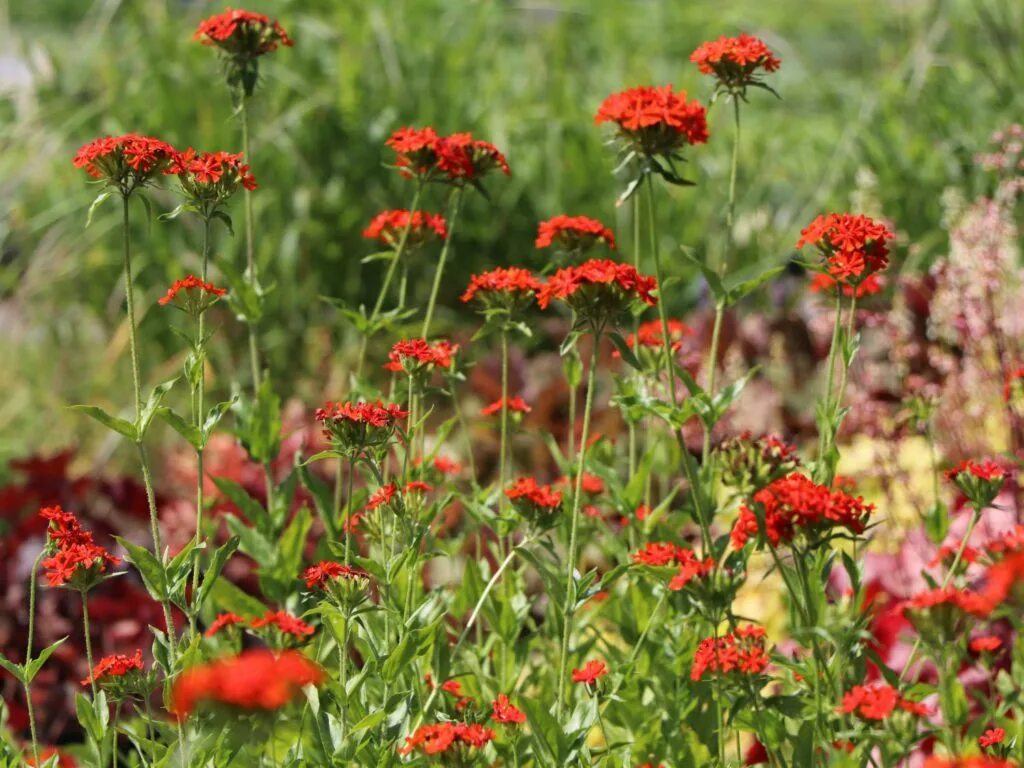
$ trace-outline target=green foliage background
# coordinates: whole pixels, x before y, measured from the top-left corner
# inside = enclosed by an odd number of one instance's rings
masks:
[[[943,249],[941,197],[950,186],[975,195],[986,183],[970,163],[993,130],[1020,117],[1024,6],[1014,0],[736,0],[732,2],[629,0],[373,0],[264,0],[251,8],[280,18],[297,43],[265,59],[255,110],[253,169],[262,187],[256,196],[261,274],[277,283],[263,331],[279,391],[316,400],[337,384],[355,337],[321,295],[359,304],[375,297],[380,265],[360,263],[374,248],[360,238],[361,228],[379,208],[408,206],[411,188],[381,164],[390,159],[382,141],[400,124],[432,124],[441,132],[469,130],[506,150],[514,176],[491,181],[492,204],[475,195],[462,218],[440,321],[452,320],[456,296],[471,271],[511,263],[545,264],[532,245],[537,221],[557,213],[584,213],[613,223],[628,253],[629,211],[613,206],[622,183],[610,174],[615,160],[591,117],[604,95],[630,85],[671,82],[706,101],[710,85],[687,59],[702,39],[746,31],[764,38],[784,63],[772,81],[784,100],[756,91],[745,111],[737,227],[743,266],[753,271],[789,260],[798,231],[819,211],[859,206],[890,217],[910,245],[904,270],[918,268]],[[88,230],[84,215],[96,192],[69,162],[78,146],[100,134],[135,131],[157,135],[181,147],[236,150],[241,143],[215,53],[190,40],[197,21],[223,9],[219,3],[160,0],[8,0],[0,3],[6,52],[0,52],[0,381],[0,458],[100,438],[91,425],[64,410],[68,402],[129,403],[116,205],[102,210]],[[180,347],[154,303],[170,282],[197,267],[198,229],[179,222],[145,222],[141,205],[134,212],[145,364],[153,382],[178,370]],[[710,255],[719,247],[731,143],[731,114],[720,105],[711,111],[711,143],[690,153],[695,190],[679,190],[658,210],[668,255],[681,243]],[[669,272],[684,278],[672,308],[681,313],[701,299],[701,286],[682,259],[669,259]],[[225,315],[219,371],[231,371],[226,355],[244,353],[239,329]],[[215,257],[240,263],[242,241],[223,234]],[[413,288],[426,293],[432,262],[413,267]],[[169,192],[156,192],[156,208],[168,210],[176,203]]]

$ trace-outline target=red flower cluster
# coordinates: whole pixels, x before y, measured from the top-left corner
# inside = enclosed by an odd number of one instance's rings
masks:
[[[393,434],[399,420],[408,416],[408,412],[395,404],[384,405],[379,399],[377,402],[337,403],[329,401],[315,412],[315,419],[324,425],[324,434],[338,450],[348,453],[358,453],[369,448],[382,447],[388,442]]]
[[[641,347],[655,349],[664,348],[664,334],[660,320],[652,320],[639,325],[636,334],[629,334],[626,338],[626,343],[629,348]],[[678,319],[668,319],[667,323],[672,352],[676,352],[681,348],[683,337],[695,335],[694,330]],[[617,350],[614,356],[619,356]]]
[[[844,296],[849,297],[863,298],[865,296],[877,294],[882,291],[885,285],[885,278],[873,272],[855,286],[845,282],[841,283],[841,290]],[[814,293],[831,293],[835,288],[837,281],[828,274],[821,272],[814,274],[809,287],[810,291]]]
[[[978,479],[988,481],[1003,481],[1006,476],[1006,471],[998,464],[990,459],[986,459],[979,463],[972,460],[966,459],[944,473],[945,478],[950,481],[956,481],[959,475],[966,473]]]
[[[1003,643],[1002,639],[997,636],[981,636],[970,639],[969,643],[969,648],[972,652],[977,653],[993,652],[999,649]]]
[[[751,625],[739,627],[733,632],[718,638],[710,637],[703,639],[696,650],[691,671],[691,680],[698,681],[708,672],[728,675],[735,672],[745,675],[759,675],[765,672],[769,663],[769,657],[765,645],[765,633],[762,628]]]
[[[1006,735],[1005,729],[999,727],[987,729],[978,739],[979,747],[986,748],[1002,743]]]
[[[595,116],[595,124],[611,122],[618,126],[621,136],[636,150],[647,155],[671,154],[686,145],[704,144],[708,139],[708,134],[705,108],[697,100],[687,101],[685,91],[674,92],[672,84],[661,87],[648,86],[633,88],[610,95],[600,106]]]
[[[571,678],[574,683],[583,683],[588,685],[592,685],[596,683],[598,679],[608,674],[608,667],[603,661],[595,660],[588,660],[582,669],[572,669]]]
[[[904,699],[895,688],[881,681],[877,681],[863,686],[857,685],[844,694],[842,704],[837,711],[843,714],[855,714],[864,719],[879,721],[885,720],[897,709],[904,711],[916,716],[927,716],[931,712],[924,704]]]
[[[528,414],[533,410],[520,395],[506,398],[505,403],[508,410],[512,412],[517,412],[523,414]],[[491,416],[500,412],[502,408],[502,401],[500,398],[481,409],[480,415],[485,416]]]
[[[402,756],[418,751],[425,755],[434,755],[444,753],[451,749],[480,749],[497,736],[492,729],[473,723],[462,723],[445,722],[422,726],[415,731],[413,735],[406,738],[406,746],[398,750]]]
[[[75,516],[58,506],[42,508],[38,515],[49,522],[48,534],[48,549],[52,554],[41,563],[47,570],[47,580],[50,587],[68,586],[73,589],[84,591],[95,585],[109,566],[117,565],[121,560],[94,543],[92,533],[82,529]]]
[[[134,671],[142,672],[143,668],[142,651],[137,649],[134,655],[130,656],[118,654],[104,657],[97,662],[90,676],[81,681],[82,686],[87,686],[93,683],[100,683],[114,677],[123,677]]]
[[[527,721],[526,714],[510,703],[506,694],[499,694],[496,700],[492,701],[492,707],[493,713],[491,719],[496,722],[504,724],[523,724]]]
[[[156,138],[131,133],[119,136],[109,136],[97,139],[82,146],[76,154],[72,164],[77,168],[82,168],[91,176],[117,186],[126,193],[145,184],[155,175],[167,169],[177,156],[176,150],[170,145]]]
[[[392,248],[398,248],[404,236],[407,248],[416,248],[421,246],[434,236],[443,241],[447,238],[446,222],[443,216],[419,211],[412,213],[404,209],[383,211],[375,216],[368,226],[361,232],[364,238],[377,240]]]
[[[397,485],[393,484],[388,484],[381,487],[370,496],[364,508],[369,511],[373,511],[380,507],[391,503],[398,491]]]
[[[299,696],[305,685],[319,685],[324,679],[324,672],[317,664],[298,652],[288,651],[276,654],[263,649],[246,651],[235,657],[220,660],[185,671],[176,682],[172,692],[173,710],[179,718],[184,718],[201,704],[224,705],[240,709],[272,711],[281,708]]]
[[[539,485],[534,477],[523,477],[516,480],[510,487],[505,490],[505,496],[514,501],[524,501],[537,508],[544,509],[556,509],[561,507],[562,501],[562,492],[555,490],[549,485]]]
[[[212,637],[219,633],[223,629],[234,626],[245,625],[247,622],[245,618],[233,612],[225,612],[218,615],[205,632],[205,637]]]
[[[267,611],[264,616],[251,621],[250,626],[254,629],[259,629],[265,627],[273,627],[283,635],[302,640],[314,634],[315,629],[287,611]]]
[[[657,300],[652,294],[658,285],[653,277],[642,275],[631,265],[604,259],[591,259],[581,264],[560,269],[551,276],[538,293],[538,305],[545,310],[553,299],[566,301],[582,316],[603,315],[624,310],[633,300],[639,300],[650,306],[656,305]]]
[[[423,181],[432,181],[460,185],[477,180],[493,170],[499,170],[506,175],[510,174],[509,166],[504,155],[491,143],[476,139],[469,133],[461,133],[440,137],[430,126],[422,129],[406,127],[395,131],[385,143],[397,153],[396,165],[404,176],[417,178]]]
[[[529,270],[519,267],[495,268],[480,274],[473,275],[467,288],[460,298],[466,304],[475,298],[486,308],[501,308],[510,312],[515,309],[521,309],[531,301],[534,295],[542,289],[543,285]]]
[[[975,508],[979,510],[989,506],[1000,492],[1007,476],[1006,470],[991,459],[986,459],[980,463],[972,460],[966,460],[945,472],[945,478],[954,483]]]
[[[769,73],[777,70],[781,63],[761,39],[743,33],[734,38],[722,36],[717,40],[702,43],[690,56],[690,61],[697,64],[701,73],[715,76],[723,88],[734,91],[743,91],[747,86],[757,82],[756,75],[759,69]]]
[[[249,191],[255,190],[258,185],[241,153],[215,152],[196,153],[195,149],[189,148],[185,152],[177,154],[167,173],[177,175],[187,197],[200,206],[207,204],[218,205],[235,193],[240,186]]]
[[[814,535],[835,527],[843,527],[856,534],[862,533],[874,506],[865,502],[862,497],[855,497],[842,490],[817,484],[805,476],[794,472],[776,480],[766,487],[754,494],[752,501],[763,508],[764,533],[772,547],[790,542],[799,531]],[[732,544],[738,549],[743,547],[751,536],[760,538],[758,517],[747,505],[743,505],[731,533]]]
[[[840,283],[858,284],[872,274],[887,268],[890,254],[886,243],[894,238],[894,234],[883,224],[863,215],[829,213],[818,217],[803,231],[795,246],[798,250],[808,244],[816,247],[822,256],[829,275]]]
[[[988,756],[982,756],[944,757],[932,755],[924,761],[923,768],[1019,768],[1016,762]]]
[[[331,582],[341,579],[363,582],[369,579],[369,575],[365,570],[331,561],[321,561],[320,563],[310,566],[306,569],[303,576],[307,589],[319,588],[326,589]]]
[[[293,43],[282,26],[265,15],[239,9],[234,10],[229,8],[224,12],[201,21],[192,38],[205,45],[218,47],[230,54],[254,57],[274,51],[280,44],[290,48]]]
[[[690,553],[688,549],[676,545],[670,542],[648,542],[639,550],[633,553],[632,558],[635,564],[656,567],[672,567],[682,563],[685,553]]]
[[[389,362],[383,366],[385,370],[397,372],[418,373],[429,367],[451,368],[453,355],[458,352],[459,346],[446,340],[441,340],[432,345],[422,338],[398,341],[389,353]]]
[[[164,296],[157,301],[162,307],[172,303],[178,308],[184,311],[191,316],[196,317],[228,292],[226,289],[220,288],[193,275],[189,275],[185,278],[175,281]]]
[[[539,224],[535,247],[539,249],[546,248],[556,244],[562,251],[582,252],[588,250],[598,242],[605,242],[611,250],[615,248],[615,239],[611,230],[599,221],[585,216],[575,216],[559,215]]]

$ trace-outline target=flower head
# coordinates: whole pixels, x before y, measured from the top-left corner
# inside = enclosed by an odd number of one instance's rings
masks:
[[[716,40],[702,43],[690,56],[690,61],[696,63],[701,73],[715,76],[719,89],[736,94],[743,94],[750,85],[763,86],[758,77],[761,72],[768,73],[776,71],[780,66],[781,62],[759,38],[743,33],[733,38],[723,36]]]
[[[228,8],[222,13],[208,18],[201,22],[192,38],[208,46],[215,47],[223,53],[228,63],[228,82],[231,87],[242,87],[246,96],[252,96],[258,77],[258,58],[276,50],[280,46],[291,47],[293,42],[279,22],[264,15],[245,10]]]
[[[229,611],[220,613],[210,625],[205,633],[206,638],[213,637],[225,630],[229,631],[235,627],[245,626],[248,623],[246,619],[240,615]]]
[[[542,283],[528,269],[517,267],[506,267],[472,275],[468,286],[460,298],[464,304],[475,300],[487,322],[507,322],[513,317],[523,312],[533,301],[536,294],[542,290]]]
[[[527,719],[525,713],[510,703],[508,696],[504,694],[499,694],[497,698],[492,703],[492,709],[493,713],[491,719],[496,722],[511,725],[516,725],[525,723]]]
[[[761,544],[765,538],[773,548],[790,541],[799,534],[807,538],[810,544],[817,544],[835,528],[841,527],[855,534],[862,533],[874,508],[860,497],[851,496],[846,491],[817,484],[802,474],[793,472],[778,479],[753,495],[751,504],[742,506],[731,534],[732,544],[738,549],[743,547],[752,535]],[[755,513],[750,506],[759,506],[761,514]]]
[[[59,506],[41,508],[39,515],[49,522],[47,549],[50,556],[42,560],[41,565],[47,569],[47,580],[50,587],[64,586],[82,592],[88,591],[101,581],[109,566],[117,565],[121,560],[94,543],[92,533],[82,529],[76,517]]]
[[[386,449],[397,428],[399,420],[408,416],[408,412],[393,404],[362,402],[337,403],[329,401],[315,412],[315,419],[324,426],[324,434],[334,449],[347,456],[359,456]]]
[[[482,408],[480,412],[480,416],[491,416],[500,413],[502,409],[503,403],[509,412],[524,414],[529,414],[532,410],[531,406],[520,396],[515,396],[504,399],[506,400],[499,399]]]
[[[599,243],[604,243],[611,249],[615,249],[615,239],[611,230],[599,221],[585,216],[575,216],[559,215],[539,224],[535,247],[539,249],[555,246],[562,252],[584,253]]]
[[[650,158],[656,155],[673,157],[685,146],[703,144],[708,140],[706,110],[697,100],[687,100],[686,91],[675,92],[671,84],[660,87],[645,86],[633,88],[608,96],[600,106],[595,116],[595,124],[611,122],[617,127],[620,140],[630,149]]]
[[[1001,490],[1007,475],[1006,470],[998,464],[990,459],[986,459],[980,462],[968,459],[945,472],[945,478],[955,484],[967,498],[976,508],[981,509],[991,504]]]
[[[184,312],[194,319],[197,318],[219,299],[227,293],[226,289],[220,288],[193,275],[189,275],[185,278],[175,281],[164,296],[159,299],[158,303],[162,306],[170,304]]]
[[[254,619],[249,623],[252,629],[266,629],[270,631],[277,646],[283,647],[293,643],[303,642],[315,633],[315,628],[307,624],[297,617],[286,611],[280,610],[278,611],[267,611],[263,617]]]
[[[979,746],[983,748],[988,748],[1001,743],[1005,740],[1006,733],[1003,728],[996,727],[987,729],[978,740]]]
[[[595,685],[600,678],[608,674],[608,668],[604,661],[591,659],[580,669],[573,668],[571,678],[574,683],[583,683],[589,686]]]
[[[141,650],[137,650],[133,656],[119,654],[103,657],[97,662],[90,675],[80,682],[84,686],[95,684],[115,700],[122,700],[134,695],[143,695],[148,687],[145,677]]]
[[[166,172],[177,156],[176,150],[167,143],[155,138],[134,134],[127,134],[119,136],[109,136],[97,139],[82,146],[73,158],[73,165],[84,170],[91,176],[119,189],[124,194],[129,194],[134,190],[144,186],[158,174]]]
[[[473,723],[443,722],[421,726],[410,736],[406,738],[406,744],[398,750],[401,755],[407,755],[416,752],[429,756],[452,752],[467,756],[474,750],[480,750],[497,736],[492,729]]]
[[[854,286],[845,282],[839,283],[826,272],[815,272],[809,286],[809,290],[813,293],[834,293],[838,283],[844,296],[860,298],[880,293],[885,287],[885,278],[877,273],[870,274]]]
[[[252,192],[258,185],[241,153],[215,152],[198,152],[190,148],[181,153],[176,153],[175,158],[167,170],[168,174],[176,175],[187,202],[188,207],[208,219],[241,188]]]
[[[562,492],[554,489],[549,485],[541,485],[532,477],[521,477],[505,490],[505,494],[512,502],[517,511],[534,526],[540,529],[545,529],[554,525],[562,506]]]
[[[894,234],[883,224],[863,215],[829,213],[818,216],[802,233],[796,244],[797,250],[809,244],[815,247],[821,256],[828,275],[838,283],[856,287],[873,274],[885,269],[889,262],[889,251],[887,243],[894,238]]]
[[[402,372],[413,375],[423,374],[434,368],[450,369],[452,365],[454,356],[460,347],[444,339],[431,344],[422,338],[398,341],[389,353],[389,362],[384,365],[384,369],[395,372]]]
[[[591,259],[579,265],[566,267],[558,270],[548,279],[538,294],[538,304],[541,309],[546,309],[553,299],[563,301],[576,311],[579,317],[593,323],[603,323],[626,311],[633,304],[638,302],[655,307],[657,300],[652,293],[657,287],[655,279],[641,274],[631,265],[604,259]]]
[[[350,610],[365,601],[368,597],[369,574],[363,569],[331,561],[322,561],[307,568],[303,575],[307,589],[315,589],[324,594],[328,600],[344,610]]]
[[[476,139],[469,132],[440,137],[432,127],[421,128],[405,127],[395,131],[385,143],[397,154],[395,163],[404,177],[418,178],[422,182],[434,182],[461,186],[477,182],[493,170],[499,170],[507,176],[511,172],[503,154],[491,143]]]
[[[737,436],[726,440],[719,446],[718,451],[723,469],[722,478],[725,485],[746,493],[756,492],[765,486],[796,469],[801,464],[795,446],[773,435],[764,435],[755,439],[750,432],[745,432]]]
[[[172,690],[172,710],[180,719],[185,717],[200,706],[224,707],[245,711],[271,711],[279,709],[300,696],[302,688],[307,685],[319,685],[325,679],[321,667],[297,651],[285,651],[277,654],[264,649],[243,651],[240,655],[191,668],[180,675]]]
[[[406,250],[413,250],[423,246],[432,239],[445,240],[447,236],[447,226],[443,216],[420,211],[412,213],[404,209],[383,211],[375,216],[368,226],[362,232],[364,238],[377,240],[391,249],[398,249],[404,238]]]
[[[751,625],[739,626],[733,632],[717,638],[709,636],[700,642],[695,653],[691,673],[691,680],[696,681],[702,679],[706,673],[728,675],[759,676],[766,671],[770,660],[765,645],[765,633],[762,628]]]
[[[864,685],[857,685],[844,694],[841,706],[837,710],[844,714],[855,714],[865,720],[881,721],[886,720],[897,710],[907,712],[915,716],[924,716],[930,713],[925,705],[905,699],[895,688],[881,681],[878,681]]]

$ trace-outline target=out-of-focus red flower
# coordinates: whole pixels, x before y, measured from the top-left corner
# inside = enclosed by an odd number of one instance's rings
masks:
[[[691,680],[698,681],[707,673],[727,675],[737,673],[747,676],[757,676],[765,672],[769,663],[769,657],[765,645],[765,632],[762,628],[751,625],[738,626],[735,631],[718,638],[712,637],[705,638],[699,644],[695,653],[691,673]]]
[[[598,679],[608,674],[608,668],[604,661],[591,659],[580,669],[573,669],[571,675],[573,683],[583,683],[589,685],[594,685]]]
[[[863,215],[829,213],[819,216],[803,231],[795,247],[799,249],[807,245],[817,248],[824,261],[828,274],[839,283],[859,284],[872,274],[884,270],[889,264],[889,250],[887,244],[895,235],[883,224]]]
[[[560,509],[562,504],[562,492],[555,490],[549,485],[541,485],[532,477],[521,477],[505,490],[505,495],[515,503],[517,508],[528,513],[528,516],[533,517],[537,515],[548,516]]]
[[[971,639],[969,642],[969,648],[972,652],[977,653],[992,652],[997,650],[1002,646],[1003,642],[1001,638],[997,636],[980,636]]]
[[[375,510],[382,506],[388,505],[395,499],[398,492],[398,486],[392,483],[382,486],[370,496],[364,508],[369,511]]]
[[[506,398],[505,402],[507,409],[511,412],[515,412],[523,414],[528,414],[533,410],[520,395]],[[491,416],[501,412],[503,400],[499,399],[482,408],[480,412],[480,416]]]
[[[771,762],[765,746],[759,740],[755,739],[745,752],[743,766],[750,766],[759,765]]]
[[[245,626],[248,622],[244,617],[232,612],[223,612],[218,615],[205,632],[205,637],[213,637],[226,628],[237,626]]]
[[[492,729],[473,723],[462,723],[444,722],[422,726],[406,739],[406,744],[398,750],[400,755],[408,755],[417,750],[425,755],[443,754],[451,750],[467,752],[476,749],[480,749],[497,736]]]
[[[987,729],[978,740],[980,747],[987,748],[1001,743],[1005,740],[1006,733],[1003,728],[996,727]]]
[[[504,724],[515,725],[525,723],[527,719],[525,714],[511,703],[506,694],[499,694],[497,698],[492,703],[492,714],[491,719],[496,722]]]
[[[600,106],[595,116],[595,124],[610,122],[617,126],[621,138],[635,150],[646,155],[668,155],[676,152],[686,145],[704,144],[708,139],[706,112],[703,106],[696,100],[688,101],[686,91],[675,92],[671,84],[660,87],[645,86],[633,88],[608,96]]]
[[[764,42],[756,37],[743,33],[736,37],[721,37],[717,40],[704,42],[691,54],[690,61],[696,63],[701,73],[715,76],[721,87],[727,90],[743,92],[747,87],[758,82],[759,70],[768,73],[776,71],[781,64]]]
[[[584,216],[575,216],[559,215],[539,224],[535,247],[541,249],[556,245],[560,250],[581,253],[602,242],[612,249],[616,248],[614,235],[611,230],[598,220]]]
[[[422,338],[408,340],[403,340],[394,344],[389,354],[389,362],[383,366],[385,370],[396,372],[421,373],[430,368],[451,368],[454,355],[458,352],[459,346],[446,340],[441,340],[431,344]]]
[[[1018,768],[1017,764],[1012,761],[989,756],[980,756],[976,755],[956,757],[945,757],[932,755],[925,759],[923,768]]]
[[[49,760],[55,756],[58,758],[54,768],[77,768],[78,764],[72,756],[60,751],[57,747],[50,746],[40,750],[39,755],[40,762],[39,765],[49,765]],[[32,755],[27,755],[25,758],[27,766],[38,766]]]
[[[629,348],[643,347],[641,348],[660,349],[664,347],[664,332],[660,320],[652,320],[639,325],[635,334],[631,333],[626,336],[626,343]],[[695,331],[678,319],[667,319],[667,326],[672,352],[678,351],[682,347],[683,337],[695,336]],[[616,350],[612,356],[619,357],[620,353]]]
[[[412,213],[404,209],[383,211],[375,216],[368,226],[361,232],[364,238],[377,240],[391,248],[397,249],[405,236],[405,248],[414,249],[422,246],[433,237],[443,241],[447,238],[446,222],[443,216],[420,211]]]
[[[243,710],[260,710],[269,711],[279,709],[298,697],[305,685],[320,685],[324,679],[322,668],[297,651],[286,651],[276,654],[264,649],[246,651],[235,657],[223,659],[189,669],[182,673],[172,689],[172,711],[180,718],[184,718],[198,707],[205,705],[225,706]]]
[[[990,459],[986,459],[980,462],[968,459],[963,461],[945,472],[945,478],[955,484],[976,509],[980,510],[990,505],[995,499],[1002,488],[1007,476],[1006,470],[998,464]]]
[[[302,641],[315,633],[315,628],[307,624],[297,617],[283,610],[277,611],[269,611],[262,617],[254,619],[250,622],[250,627],[257,629],[268,627],[274,628],[282,634]]]
[[[904,711],[916,716],[926,716],[931,712],[925,705],[903,698],[895,688],[881,681],[877,681],[864,685],[857,685],[844,694],[842,703],[837,711],[844,714],[855,714],[864,719],[878,721],[885,720],[897,709]]]
[[[143,663],[141,650],[137,650],[133,656],[118,654],[103,657],[97,662],[89,677],[82,680],[81,685],[87,686],[93,683],[102,683],[113,677],[123,677],[133,671],[143,671]]]
[[[840,283],[843,296],[860,298],[881,292],[885,286],[885,277],[872,272],[855,286],[845,282]],[[816,272],[813,277],[809,286],[810,291],[816,293],[833,293],[838,282],[828,274],[823,272]]]
[[[324,590],[330,582],[339,579],[346,579],[364,581],[369,580],[369,574],[363,569],[329,561],[321,561],[320,563],[310,566],[306,569],[303,575],[307,589],[319,588]]]

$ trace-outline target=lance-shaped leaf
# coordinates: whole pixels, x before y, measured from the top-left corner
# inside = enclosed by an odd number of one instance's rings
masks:
[[[167,575],[163,563],[159,560],[146,548],[135,544],[119,536],[114,536],[115,540],[124,548],[127,554],[127,560],[137,568],[150,595],[156,600],[162,602],[168,600],[168,592]]]
[[[83,413],[97,421],[109,429],[135,442],[138,442],[138,433],[134,424],[124,419],[113,416],[99,406],[81,405],[72,405],[70,409]]]

